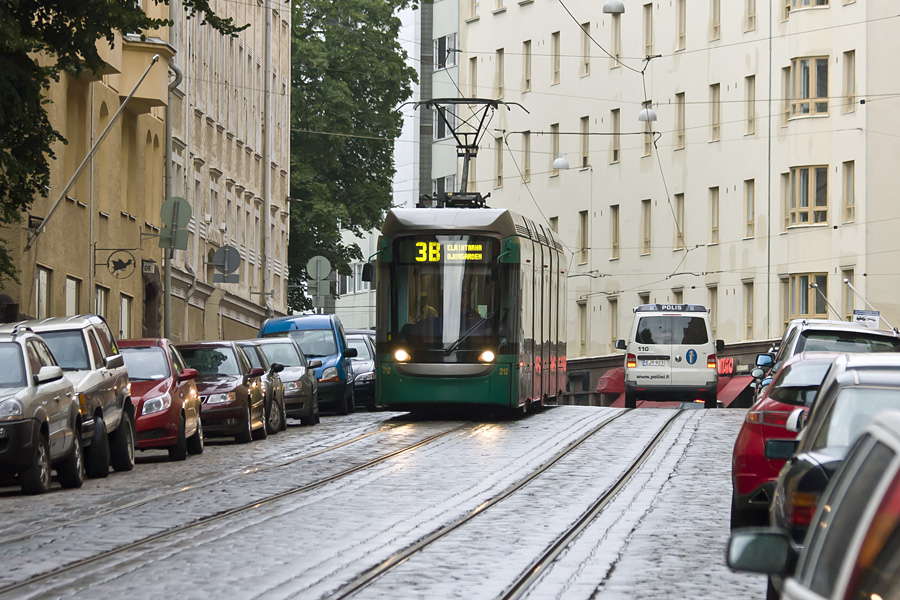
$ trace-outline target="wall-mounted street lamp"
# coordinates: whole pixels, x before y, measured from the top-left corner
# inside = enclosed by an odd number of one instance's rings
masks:
[[[606,0],[602,9],[603,13],[610,14],[623,14],[625,11],[624,3],[620,0]]]
[[[570,168],[569,162],[565,156],[559,153],[552,163],[554,169],[558,169],[566,170]]]
[[[641,110],[639,114],[638,120],[642,122],[652,122],[657,121],[657,116],[654,110],[648,106]]]

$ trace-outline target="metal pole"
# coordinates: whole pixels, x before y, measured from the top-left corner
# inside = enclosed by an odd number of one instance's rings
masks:
[[[91,160],[97,149],[111,129],[124,109],[148,74],[150,70],[159,60],[159,55],[157,54],[152,57],[151,62],[128,96],[124,100],[117,111],[72,176],[40,225],[35,229],[25,247],[26,251],[30,249],[38,235],[43,232],[48,222],[74,183]]]
[[[810,283],[809,287],[815,290],[818,295],[822,297],[823,300],[834,315],[839,319],[841,319],[841,315],[837,312],[827,299],[823,292],[821,291],[816,283]]]
[[[881,314],[877,309],[866,300],[850,282],[846,277],[843,282],[850,287],[850,288],[865,304],[869,309],[874,311],[879,312],[879,316],[885,323],[890,329],[895,329]]]
[[[183,81],[183,74],[173,56],[169,61],[169,67],[174,73],[174,80],[168,84],[168,89],[166,110],[165,139],[165,200],[174,196],[173,163],[173,90]],[[174,250],[166,247],[163,251],[164,287],[163,306],[163,337],[171,338],[171,308],[172,286],[172,259],[174,255]],[[169,19],[171,24],[169,28],[169,41],[174,37],[175,8],[175,2],[169,2]]]

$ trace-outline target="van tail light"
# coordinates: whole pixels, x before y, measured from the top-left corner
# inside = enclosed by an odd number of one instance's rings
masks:
[[[636,368],[637,364],[636,357],[636,355],[632,354],[628,353],[630,354],[627,354],[626,363],[626,367],[629,368]]]
[[[789,501],[789,520],[792,526],[799,527],[808,527],[811,523],[816,510],[817,503],[819,498],[818,494],[806,492],[794,492]]]
[[[707,368],[716,369],[717,367],[717,363],[716,354],[709,354],[707,360]]]
[[[786,423],[791,413],[790,412],[776,411],[749,411],[745,420],[750,423],[756,423],[761,425],[774,426],[784,428],[786,427]]]

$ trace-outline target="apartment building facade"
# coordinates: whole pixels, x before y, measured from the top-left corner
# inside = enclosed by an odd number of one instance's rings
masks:
[[[498,111],[479,154],[473,182],[482,193],[491,192],[491,206],[512,208],[559,231],[567,249],[569,356],[595,356],[613,352],[615,339],[626,337],[634,306],[644,303],[697,303],[709,306],[716,336],[730,342],[779,338],[787,320],[798,317],[852,318],[853,310],[873,305],[892,325],[900,322],[898,253],[900,244],[891,232],[900,208],[891,196],[900,183],[892,164],[900,129],[900,103],[890,58],[900,45],[892,30],[897,18],[886,1],[820,0],[625,2],[625,14],[603,13],[604,2],[573,0],[466,0],[460,9],[461,89],[475,95],[521,103],[527,110]],[[657,120],[638,120],[646,108]]]

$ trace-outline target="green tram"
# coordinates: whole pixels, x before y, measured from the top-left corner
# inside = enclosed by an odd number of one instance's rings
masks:
[[[376,365],[377,404],[393,409],[407,410],[424,409],[438,405],[522,409],[555,404],[565,389],[566,351],[566,264],[559,239],[551,230],[509,210],[482,208],[417,208],[392,210],[387,214],[378,248],[376,274]]]

